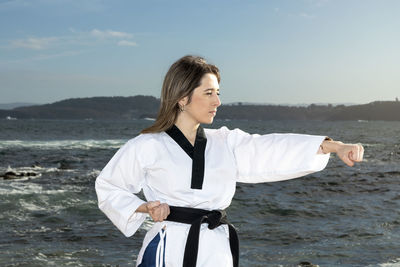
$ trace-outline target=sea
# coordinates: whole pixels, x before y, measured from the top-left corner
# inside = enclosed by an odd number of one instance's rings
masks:
[[[248,184],[239,183],[232,203],[227,211],[230,222],[237,228],[240,241],[240,266],[400,266],[400,122],[370,121],[267,121],[217,120],[212,124],[203,127],[214,128],[226,126],[230,129],[239,128],[247,132],[260,134],[277,133],[297,133],[323,135],[348,143],[361,143],[365,148],[364,161],[352,167],[345,165],[335,154],[331,154],[327,167],[322,171],[291,180],[270,183]],[[145,232],[153,225],[149,218],[132,237],[126,238],[98,208],[94,185],[96,177],[114,154],[126,141],[138,135],[140,130],[152,124],[153,120],[145,119],[124,121],[112,120],[24,120],[0,119],[0,177],[0,225],[0,266],[134,266]],[[6,173],[15,175],[10,179],[3,179]]]

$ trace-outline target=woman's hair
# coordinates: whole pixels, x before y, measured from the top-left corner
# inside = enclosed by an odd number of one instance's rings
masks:
[[[219,69],[214,65],[208,64],[204,58],[197,56],[188,55],[181,58],[172,64],[165,77],[164,80],[161,93],[161,99],[160,108],[156,119],[153,125],[142,130],[141,133],[154,133],[164,131],[170,128],[175,122],[180,111],[178,102],[184,97],[188,96],[188,100],[187,104],[191,103],[191,98],[195,88],[199,87],[203,76],[208,73],[214,74],[217,78],[219,84],[220,82],[220,76]]]

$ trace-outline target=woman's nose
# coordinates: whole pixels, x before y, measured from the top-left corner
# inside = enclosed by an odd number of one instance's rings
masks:
[[[214,105],[215,103],[216,107],[219,107],[221,104],[221,102],[219,97],[216,93],[216,99]]]

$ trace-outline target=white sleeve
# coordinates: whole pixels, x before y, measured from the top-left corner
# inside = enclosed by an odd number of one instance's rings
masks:
[[[147,215],[146,213],[135,212],[138,207],[145,202],[133,194],[139,193],[143,185],[145,174],[138,157],[139,153],[134,138],[122,146],[111,159],[103,169],[97,178],[95,183],[95,187],[98,199],[98,206],[121,232],[127,237],[132,236],[144,221]]]
[[[235,159],[237,170],[237,182],[252,183],[280,181],[300,177],[315,172],[323,170],[326,166],[329,160],[330,154],[317,154],[319,148],[326,136],[322,136],[301,134],[283,134],[275,133],[262,135],[256,134],[250,134],[238,129],[230,130],[224,126],[227,136],[227,140],[228,146],[232,152]]]

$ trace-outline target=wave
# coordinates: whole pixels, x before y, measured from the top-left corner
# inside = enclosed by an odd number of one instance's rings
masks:
[[[398,259],[395,259],[385,263],[378,264],[378,266],[383,267],[396,267],[400,266],[400,258],[396,258]]]
[[[116,149],[122,146],[122,145],[128,141],[123,139],[118,139],[96,140],[88,139],[86,140],[56,140],[46,141],[8,140],[4,140],[0,142],[0,149],[21,148],[32,148],[45,150],[50,149],[80,149],[87,150],[95,148],[99,148]]]
[[[12,181],[9,183],[0,183],[0,195],[29,195],[33,194],[50,195],[57,195],[66,193],[71,192],[79,192],[81,189],[81,187],[68,185],[64,185],[62,189],[46,189],[42,186],[38,184],[32,183],[26,183],[19,179],[16,181]]]

